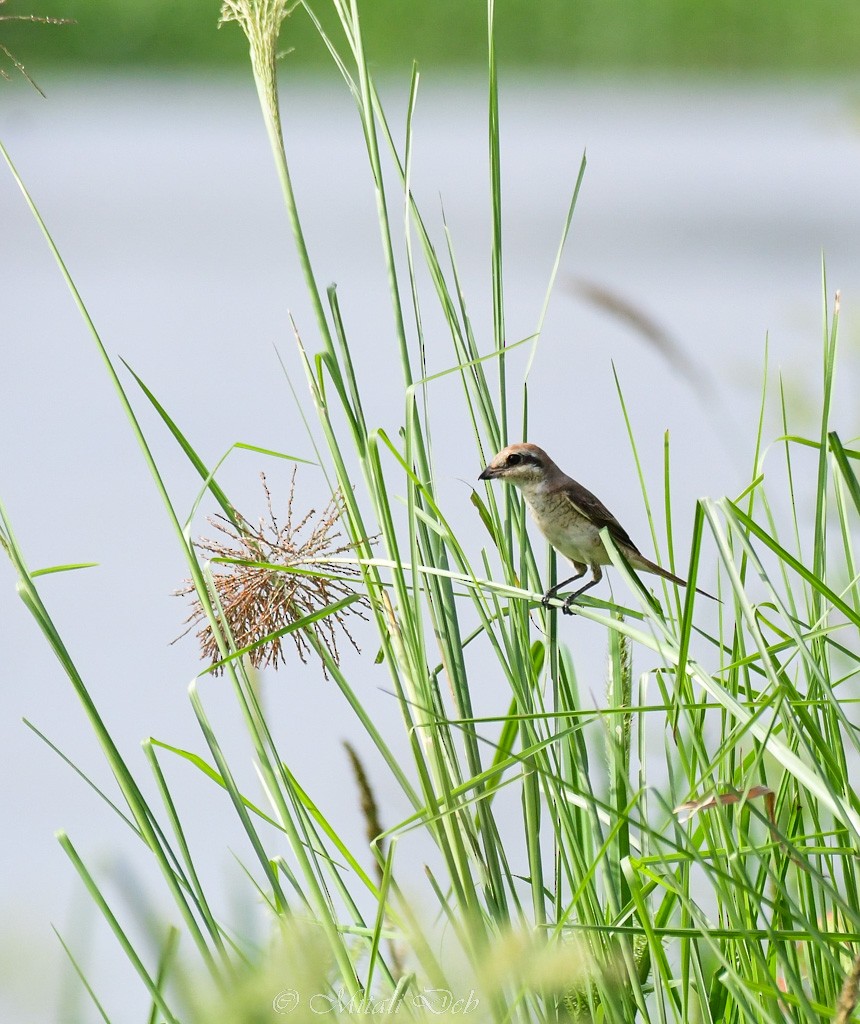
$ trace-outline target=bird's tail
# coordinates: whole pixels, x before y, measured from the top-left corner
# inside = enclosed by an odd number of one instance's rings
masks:
[[[636,561],[631,560],[631,564],[636,568],[649,572],[685,588],[688,584],[687,581],[677,576],[653,562],[649,560],[640,554]],[[720,603],[718,598],[711,594],[697,587],[695,587],[696,592],[710,599]]]

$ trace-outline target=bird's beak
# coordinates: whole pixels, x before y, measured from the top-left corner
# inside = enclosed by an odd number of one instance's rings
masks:
[[[487,480],[492,479],[498,475],[498,470],[494,469],[492,466],[488,466],[483,470],[479,476],[478,480]]]

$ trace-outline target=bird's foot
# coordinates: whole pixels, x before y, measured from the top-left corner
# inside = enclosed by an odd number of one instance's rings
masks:
[[[566,597],[561,607],[562,614],[573,615],[574,613],[571,606],[574,604],[580,592],[578,591]],[[551,607],[550,602],[558,597],[557,593],[553,591],[549,591],[542,596],[540,603],[541,606],[549,610]]]

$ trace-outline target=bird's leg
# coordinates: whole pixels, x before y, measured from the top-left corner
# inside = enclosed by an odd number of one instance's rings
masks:
[[[562,607],[562,613],[572,615],[571,606],[579,596],[597,584],[602,580],[602,571],[599,565],[591,565],[592,573],[592,579],[586,584],[567,597]]]
[[[559,591],[572,582],[580,578],[586,573],[588,566],[582,563],[572,563],[577,570],[575,575],[558,583],[547,591],[541,599],[541,603],[544,607],[548,607],[549,601],[557,595]]]

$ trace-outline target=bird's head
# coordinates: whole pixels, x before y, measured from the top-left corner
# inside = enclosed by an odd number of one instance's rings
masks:
[[[480,480],[500,479],[521,487],[533,486],[542,482],[553,464],[544,451],[537,446],[529,443],[511,444],[497,454],[479,476]]]

